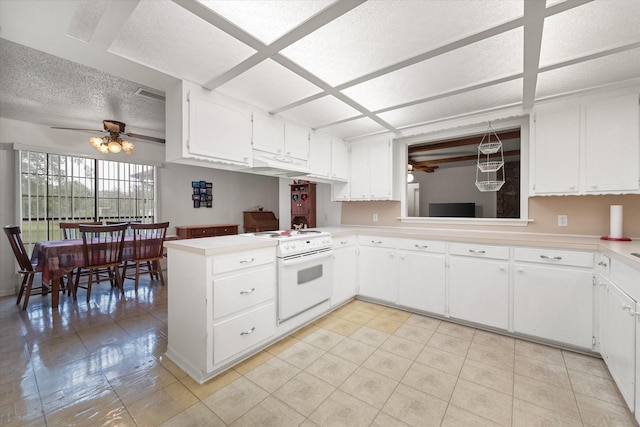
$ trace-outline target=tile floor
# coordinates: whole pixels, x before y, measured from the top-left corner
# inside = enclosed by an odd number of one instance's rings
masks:
[[[90,305],[62,296],[60,310],[52,312],[49,298],[33,297],[27,312],[20,312],[13,297],[0,299],[0,425],[41,426],[67,425],[196,426],[486,426],[636,426],[602,360],[356,300],[322,318],[201,386],[164,356],[167,344],[167,292],[158,282],[145,281],[136,296],[129,281],[124,299],[104,284],[94,287]]]

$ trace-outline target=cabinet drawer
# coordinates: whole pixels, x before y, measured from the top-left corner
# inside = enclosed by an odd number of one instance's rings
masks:
[[[450,243],[450,251],[451,255],[469,256],[483,258],[501,259],[505,260],[509,259],[509,248],[501,246],[481,245],[476,244],[456,243]]]
[[[593,261],[594,255],[590,252],[586,252],[570,251],[545,248],[514,248],[514,257],[515,261],[519,261],[539,263],[551,265],[559,265],[590,268],[593,267]]]
[[[194,228],[190,230],[189,229],[189,234],[190,238],[209,237],[213,237],[217,234],[215,234],[215,230],[216,229],[208,227],[210,228]]]
[[[213,326],[213,352],[214,364],[218,364],[232,357],[273,336],[275,329],[275,321],[276,317],[275,308],[275,304],[272,303]]]
[[[640,270],[635,269],[628,265],[615,259],[612,259],[611,274],[611,279],[616,285],[633,299],[636,301],[640,301]]]
[[[213,284],[213,297],[214,321],[229,315],[275,298],[276,272],[274,264],[257,269],[253,269],[248,272],[237,273],[214,279]]]
[[[357,241],[356,235],[352,235],[350,236],[334,237],[332,241],[333,241],[333,247],[334,249],[338,249],[342,247],[346,247],[355,245]]]
[[[238,230],[237,226],[228,226],[226,227],[216,227],[214,230],[214,235],[216,236],[233,235],[238,234]]]
[[[437,253],[446,253],[446,242],[435,241],[416,239],[399,239],[398,242],[399,249],[404,250],[408,250],[424,252]]]
[[[275,263],[275,247],[251,251],[231,253],[213,257],[213,273],[217,275],[222,273],[253,267],[270,263]]]
[[[363,235],[359,235],[358,238],[358,242],[360,245],[367,246],[389,248],[397,248],[397,239],[393,238]]]
[[[598,272],[603,275],[603,276],[608,277],[610,276],[611,266],[611,261],[610,257],[603,254],[598,254],[597,257],[597,263],[596,267]]]

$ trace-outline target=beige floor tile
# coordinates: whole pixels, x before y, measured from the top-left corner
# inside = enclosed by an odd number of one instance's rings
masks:
[[[375,347],[355,340],[347,337],[328,352],[359,365],[364,362],[373,351],[375,351]]]
[[[181,382],[177,382],[170,385],[165,388],[136,401],[132,404],[127,406],[127,409],[138,425],[158,425],[164,422],[197,403],[198,399]]]
[[[218,417],[202,402],[199,402],[194,405],[161,424],[160,427],[182,427],[186,426],[195,427],[224,427],[227,425]]]
[[[410,368],[402,379],[401,383],[434,396],[445,401],[449,401],[456,385],[457,377],[436,369],[415,362]]]
[[[442,423],[440,427],[488,427],[501,426],[499,424],[475,414],[451,404],[449,404]]]
[[[633,418],[633,416],[628,409],[614,404],[577,393],[575,395],[582,419],[587,426],[604,426],[627,427],[637,427],[637,424]]]
[[[472,339],[475,333],[475,328],[449,322],[444,321],[438,326],[437,332],[458,338],[467,340]]]
[[[434,426],[439,426],[444,416],[448,403],[444,401],[401,383],[392,394],[382,409],[383,412],[388,414],[411,426],[421,427]]]
[[[339,388],[350,395],[356,397],[361,400],[380,410],[388,398],[395,389],[399,382],[391,380],[389,378],[370,370],[366,368],[360,367],[355,371],[341,384]]]
[[[274,357],[245,375],[245,378],[249,379],[262,388],[270,393],[274,392],[283,385],[300,372],[300,369],[276,357]]]
[[[460,379],[456,385],[450,403],[462,409],[490,420],[504,426],[511,426],[513,398],[510,396],[468,381],[464,379]]]
[[[88,329],[77,332],[85,345],[88,352],[93,353],[101,347],[107,347],[122,346],[130,340],[131,336],[120,326],[112,322]]]
[[[411,340],[422,344],[426,344],[434,333],[434,331],[425,329],[415,326],[409,324],[406,322],[396,330],[393,335],[399,337]]]
[[[39,392],[34,374],[32,370],[29,370],[22,378],[11,380],[4,382],[0,382],[0,407],[17,402],[17,401],[28,398],[34,395],[39,398]]]
[[[452,375],[458,376],[465,361],[465,358],[446,351],[431,347],[425,346],[421,353],[416,357],[415,362],[440,370]]]
[[[460,373],[460,377],[469,381],[508,395],[513,395],[513,371],[506,370],[488,365],[471,359],[467,359]]]
[[[517,374],[522,375],[560,387],[571,389],[571,384],[567,370],[564,366],[557,365],[548,363],[540,360],[527,357],[520,354],[515,354],[515,367],[514,372]]]
[[[165,355],[157,359],[169,372],[179,380],[189,376],[185,371],[184,371],[177,365]]]
[[[482,345],[490,347],[494,347],[502,349],[507,351],[515,352],[515,340],[514,338],[483,330],[477,329],[473,337],[473,342]]]
[[[43,382],[38,380],[40,394],[45,412],[45,414],[71,405],[75,402],[82,401],[89,401],[100,396],[106,390],[111,389],[111,387],[103,374],[99,372],[84,375],[71,372],[65,372],[68,376],[68,380],[60,380],[58,387],[55,386],[54,381],[48,382],[46,390],[39,385]],[[56,379],[61,378],[56,375]]]
[[[315,410],[326,400],[328,396],[332,394],[336,388],[324,381],[316,377],[305,372],[300,372],[299,374],[286,383],[276,391],[273,395],[297,411],[305,416],[309,416]]]
[[[74,360],[83,358],[90,355],[84,343],[76,333],[64,335],[57,336],[49,340],[42,341],[35,345],[32,352],[32,360],[35,364],[49,366],[53,366],[67,363]]]
[[[385,309],[385,307],[380,305],[357,299],[346,305],[348,307],[360,311],[377,315]]]
[[[114,378],[110,378],[109,382],[125,405],[128,405],[138,400],[165,388],[167,386],[178,381],[168,370],[154,360],[154,363],[145,366]]]
[[[342,319],[350,321],[361,325],[365,324],[376,316],[376,314],[365,312],[367,311],[361,311],[347,307],[343,307],[333,312],[333,315]]]
[[[327,353],[307,367],[304,371],[336,387],[340,386],[341,383],[352,374],[358,366],[357,364],[330,353]]]
[[[275,356],[269,352],[265,351],[261,351],[255,355],[234,366],[233,369],[240,374],[245,375],[251,371],[269,360]]]
[[[515,353],[551,364],[557,364],[555,365],[565,366],[561,350],[548,346],[519,339],[516,339],[515,346]]]
[[[41,424],[37,424],[38,421],[43,420],[43,406],[39,395],[33,395],[15,401],[13,402],[0,405],[0,424],[5,425],[22,426],[31,423],[41,426],[46,425],[45,421]]]
[[[350,335],[350,338],[374,347],[378,347],[388,339],[390,335],[389,333],[378,330],[365,325],[360,327],[360,328]]]
[[[378,413],[377,409],[365,403],[354,397],[347,394],[340,390],[336,390],[323,404],[310,415],[310,420],[324,427],[350,427],[369,426]]]
[[[209,380],[202,384],[199,384],[190,377],[186,376],[180,380],[198,399],[202,400],[210,396],[221,389],[230,384],[242,375],[235,370],[230,369]]]
[[[479,344],[472,342],[468,351],[467,358],[497,367],[509,370],[513,370],[515,365],[515,357],[514,352],[497,347],[492,347]]]
[[[581,419],[568,417],[551,410],[543,408],[528,402],[514,398],[513,411],[513,427],[535,427],[539,426],[560,427],[582,427]]]
[[[610,374],[607,369],[605,362],[601,358],[575,353],[568,351],[562,351],[567,369],[571,371],[583,373],[609,379],[611,378]]]
[[[314,324],[310,324],[292,333],[291,336],[301,340],[302,339],[308,335],[309,335],[320,328]]]
[[[377,316],[365,324],[371,328],[376,329],[389,334],[392,334],[401,326],[403,322],[379,316]]]
[[[264,400],[269,394],[257,385],[245,378],[241,377],[202,401],[211,410],[221,419],[227,424],[230,424],[237,419]]]
[[[579,418],[578,407],[577,409],[574,393],[570,390],[558,387],[552,387],[547,383],[517,374],[514,377],[514,398],[526,401],[571,418]]]
[[[424,347],[425,345],[408,339],[391,335],[380,347],[380,349],[385,350],[410,360],[414,360]]]
[[[299,340],[295,345],[280,353],[277,357],[300,369],[304,369],[323,355],[325,351]]]
[[[289,336],[282,339],[268,347],[265,351],[273,355],[278,355],[287,349],[291,347],[296,344],[299,340],[297,337]]]
[[[404,323],[407,324],[429,330],[436,331],[442,322],[441,320],[434,318],[422,315],[416,314],[412,314]]]
[[[362,365],[363,366],[397,381],[401,380],[411,365],[412,361],[383,350],[378,349],[372,353]]]
[[[625,405],[623,398],[620,394],[616,385],[613,380],[596,376],[574,372],[570,373],[571,382],[574,392],[609,402],[616,405],[623,406]]]
[[[340,342],[345,338],[343,335],[325,329],[321,329],[317,331],[302,339],[302,341],[315,346],[325,351],[328,351]]]
[[[305,421],[305,417],[283,402],[273,396],[269,396],[259,404],[242,416],[232,424],[235,427],[251,427],[255,426],[274,427],[294,427],[298,426]]]
[[[458,355],[462,356],[466,356],[471,342],[471,338],[464,339],[455,337],[437,332],[436,331],[427,344],[427,346],[432,347]]]
[[[372,423],[370,427],[408,427],[409,425],[390,415],[386,413],[381,411],[377,416]]]
[[[406,321],[411,315],[409,312],[401,310],[388,307],[385,307],[384,310],[379,313],[378,316],[386,318],[397,321],[402,322]]]
[[[90,419],[90,424],[95,425],[134,425],[134,421],[129,412],[112,388],[104,388],[85,398],[74,399],[67,404],[61,407],[58,405],[54,404],[55,409],[48,410],[45,403],[45,414],[48,425],[85,425]]]
[[[324,328],[344,336],[349,336],[361,327],[360,324],[336,317],[334,317],[330,322],[322,326]]]

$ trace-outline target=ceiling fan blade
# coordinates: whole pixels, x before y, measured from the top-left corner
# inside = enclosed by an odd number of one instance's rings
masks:
[[[150,136],[132,133],[124,133],[124,135],[128,136],[128,137],[150,141],[164,144],[165,143],[165,139]]]
[[[102,129],[89,129],[77,128],[57,127],[50,127],[53,129],[66,130],[79,131],[96,132],[100,132],[104,133],[106,131]]]

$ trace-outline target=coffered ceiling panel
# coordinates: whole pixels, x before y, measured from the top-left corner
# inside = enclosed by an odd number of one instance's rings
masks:
[[[576,91],[610,84],[614,81],[622,81],[636,79],[640,76],[640,48],[617,54],[556,69],[539,74],[536,97],[540,99],[564,93],[570,93]]]
[[[221,73],[253,54],[254,50],[187,11],[173,2],[146,0],[142,0],[121,29],[109,49],[110,52],[175,76],[198,83],[203,83],[213,76]]]
[[[322,132],[328,133],[345,139],[353,137],[353,135],[367,135],[385,131],[386,129],[374,121],[366,117],[365,117],[333,125],[322,129]]]
[[[640,42],[640,1],[616,0],[603,0],[592,2],[557,15],[549,17],[545,20],[543,34],[540,57],[540,66],[545,66],[631,43]]]
[[[492,37],[388,74],[344,90],[344,93],[372,111],[413,101],[504,77],[521,73],[523,64],[522,48],[523,40],[522,27],[517,29]]]
[[[445,118],[460,116],[476,112],[493,109],[497,107],[505,107],[520,104],[522,95],[522,78],[512,81],[429,102],[378,114],[381,118],[397,128],[401,128],[421,123],[425,123]]]
[[[334,86],[361,76],[499,24],[522,15],[523,0],[505,1],[447,0],[419,1],[398,1],[388,0],[367,2],[283,50],[283,54],[325,81]]]
[[[271,60],[266,60],[218,88],[219,92],[238,99],[252,99],[252,104],[269,111],[320,92],[319,88],[288,69]]]
[[[286,111],[280,114],[281,116],[294,121],[308,124],[314,128],[325,124],[330,123],[360,115],[359,111],[336,98],[332,96],[326,96]]]
[[[216,0],[197,0],[206,6],[243,29],[266,44],[271,43],[333,2],[324,0],[305,1],[295,0],[272,0],[264,2],[251,2],[250,11],[247,10],[247,5],[242,1]]]

